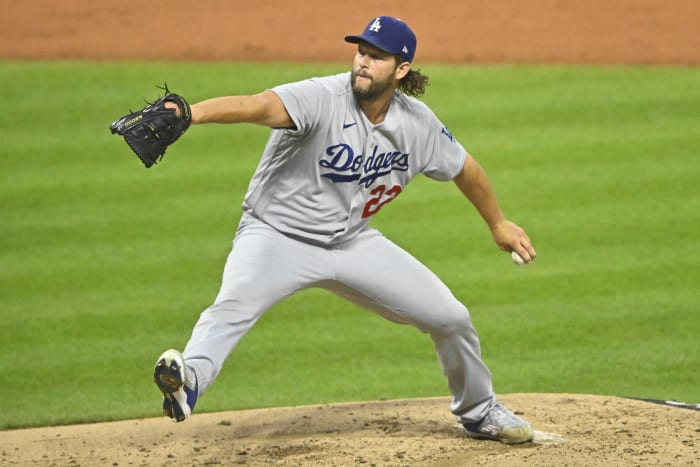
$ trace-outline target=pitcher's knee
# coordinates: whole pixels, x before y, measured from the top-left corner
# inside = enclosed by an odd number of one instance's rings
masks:
[[[213,321],[220,325],[231,326],[240,326],[255,322],[264,312],[264,308],[260,306],[251,306],[239,300],[233,299],[228,299],[224,300],[219,300],[202,312],[202,319]]]
[[[431,323],[429,333],[443,336],[456,335],[464,335],[473,332],[473,327],[470,315],[467,309],[463,305],[459,304],[459,306],[454,306],[450,308],[448,312],[442,313],[437,315],[435,320]]]
[[[248,277],[244,277],[224,284],[216,298],[214,303],[210,308],[221,313],[232,313],[257,316],[266,310],[282,296],[280,293],[272,293],[263,284]]]

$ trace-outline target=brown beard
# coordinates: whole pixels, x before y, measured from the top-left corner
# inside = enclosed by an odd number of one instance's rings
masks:
[[[351,83],[353,92],[356,98],[360,101],[367,101],[375,99],[384,93],[392,86],[392,80],[390,76],[387,80],[378,81],[372,78],[369,87],[365,89],[359,89],[356,85],[357,73],[353,70],[351,74]]]

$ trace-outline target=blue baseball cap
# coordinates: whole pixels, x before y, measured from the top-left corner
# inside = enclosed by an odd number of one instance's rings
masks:
[[[358,43],[362,41],[366,42],[386,52],[400,56],[405,62],[412,62],[414,57],[417,43],[416,36],[406,23],[398,19],[388,16],[381,16],[371,20],[361,35],[350,35],[345,37],[345,41],[351,43]]]

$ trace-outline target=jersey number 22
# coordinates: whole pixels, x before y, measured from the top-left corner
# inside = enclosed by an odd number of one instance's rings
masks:
[[[402,191],[401,186],[397,185],[387,189],[386,185],[379,185],[369,193],[374,196],[366,203],[363,211],[362,218],[366,218],[375,214],[385,205],[397,197]]]

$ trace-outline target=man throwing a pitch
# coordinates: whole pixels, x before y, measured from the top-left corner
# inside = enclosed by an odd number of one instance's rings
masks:
[[[471,437],[499,440],[511,444],[533,440],[532,427],[496,401],[490,372],[482,360],[479,340],[468,311],[434,273],[367,223],[383,206],[397,198],[408,183],[420,173],[439,181],[452,180],[485,220],[499,248],[517,253],[529,264],[537,255],[525,231],[504,217],[486,174],[426,105],[414,98],[422,94],[428,78],[410,67],[416,50],[416,36],[404,22],[388,16],[373,18],[361,34],[344,37],[346,41],[358,45],[351,72],[282,85],[256,95],[219,97],[191,105],[191,124],[249,122],[270,127],[272,131],[243,203],[243,214],[223,274],[221,289],[213,304],[202,313],[183,352],[169,350],[162,354],[155,366],[155,381],[164,396],[163,411],[177,422],[188,418],[197,400],[215,380],[225,361],[245,334],[274,303],[308,287],[322,288],[395,322],[414,326],[432,338],[453,398],[450,409]]]

